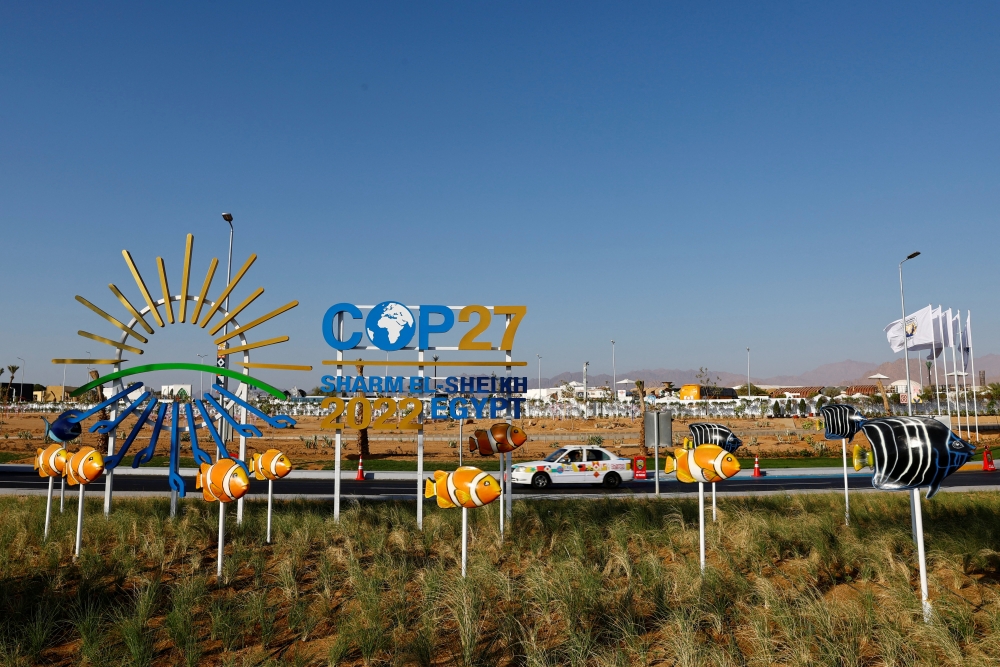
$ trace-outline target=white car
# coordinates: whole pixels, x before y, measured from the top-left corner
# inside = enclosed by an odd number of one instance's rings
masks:
[[[515,464],[512,469],[511,482],[519,484],[529,484],[538,489],[546,489],[552,484],[575,484],[600,483],[609,488],[616,488],[624,481],[633,481],[632,459],[620,457],[601,447],[585,446],[569,446],[557,449],[543,460]]]

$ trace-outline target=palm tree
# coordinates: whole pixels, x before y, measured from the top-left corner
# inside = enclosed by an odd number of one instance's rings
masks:
[[[20,367],[16,365],[8,365],[7,369],[10,374],[10,380],[8,384],[7,397],[9,403],[13,395],[12,392],[12,385],[14,381],[16,372],[18,371]]]
[[[645,405],[644,398],[644,380],[635,380],[635,392],[640,409],[639,420],[640,418],[639,429],[639,441],[640,455],[645,456],[649,455],[648,449],[645,442],[645,436],[644,409]]]

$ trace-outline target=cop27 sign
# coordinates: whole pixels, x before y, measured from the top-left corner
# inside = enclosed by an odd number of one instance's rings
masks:
[[[323,319],[323,335],[327,343],[335,349],[343,351],[355,349],[379,349],[385,351],[441,349],[475,350],[512,350],[517,330],[527,310],[527,306],[495,306],[491,309],[481,305],[471,305],[456,309],[442,305],[419,305],[416,318],[410,308],[399,302],[385,301],[372,307],[366,317],[358,306],[348,303],[338,303],[328,309]],[[458,310],[457,322],[470,324],[457,347],[442,348],[431,345],[431,334],[445,334],[455,327],[456,319],[454,310]],[[510,318],[498,345],[482,338],[489,328],[494,315]],[[347,318],[364,321],[363,331],[357,331],[344,338],[344,322]],[[372,345],[363,344],[365,334]],[[416,345],[412,344],[416,335]]]

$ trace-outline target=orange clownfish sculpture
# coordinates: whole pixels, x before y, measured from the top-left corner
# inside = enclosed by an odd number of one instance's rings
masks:
[[[202,489],[205,501],[219,501],[225,503],[242,498],[249,488],[249,481],[246,471],[233,459],[222,459],[211,465],[203,463],[196,478],[196,489]]]
[[[496,423],[487,430],[476,430],[469,438],[470,451],[474,453],[478,450],[481,455],[486,456],[513,451],[524,444],[528,439],[527,434],[518,427],[505,423]]]
[[[34,461],[34,469],[38,471],[41,477],[58,477],[63,475],[65,470],[67,459],[67,452],[60,444],[53,444],[44,449],[38,449]]]
[[[676,471],[678,481],[687,483],[702,482],[718,482],[729,478],[737,474],[740,470],[740,464],[733,454],[716,445],[705,444],[692,448],[676,448],[673,456],[667,456],[665,463],[665,473]]]
[[[501,484],[491,475],[475,467],[463,466],[450,473],[438,470],[434,474],[434,480],[426,479],[425,498],[436,497],[438,506],[444,508],[462,507],[467,508],[474,508],[489,504],[501,496]]]
[[[285,477],[292,469],[292,464],[286,455],[278,450],[274,449],[270,449],[262,454],[254,454],[248,470],[259,480],[272,480]]]
[[[74,485],[81,484],[85,485],[97,479],[104,470],[104,463],[103,456],[95,448],[87,446],[70,455],[69,460],[65,463],[64,474],[68,479],[68,485]]]

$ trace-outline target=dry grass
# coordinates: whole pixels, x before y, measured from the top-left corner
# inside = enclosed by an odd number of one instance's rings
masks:
[[[470,577],[458,579],[460,513],[428,507],[423,533],[416,529],[413,504],[384,502],[350,506],[336,525],[330,504],[299,502],[277,504],[275,545],[263,545],[263,505],[249,504],[247,522],[231,531],[223,582],[214,577],[215,507],[199,501],[182,502],[182,516],[171,521],[166,500],[117,500],[111,520],[105,520],[96,501],[88,507],[83,555],[72,564],[74,514],[56,515],[52,540],[41,544],[44,498],[0,498],[0,665],[525,665],[995,665],[1000,658],[999,494],[942,494],[924,505],[935,619],[922,623],[906,494],[855,494],[852,527],[842,526],[842,501],[836,494],[722,500],[719,524],[708,526],[710,566],[704,577],[699,573],[696,504],[690,501],[571,500],[515,503],[514,527],[502,543],[497,530],[497,506],[471,512]]]

